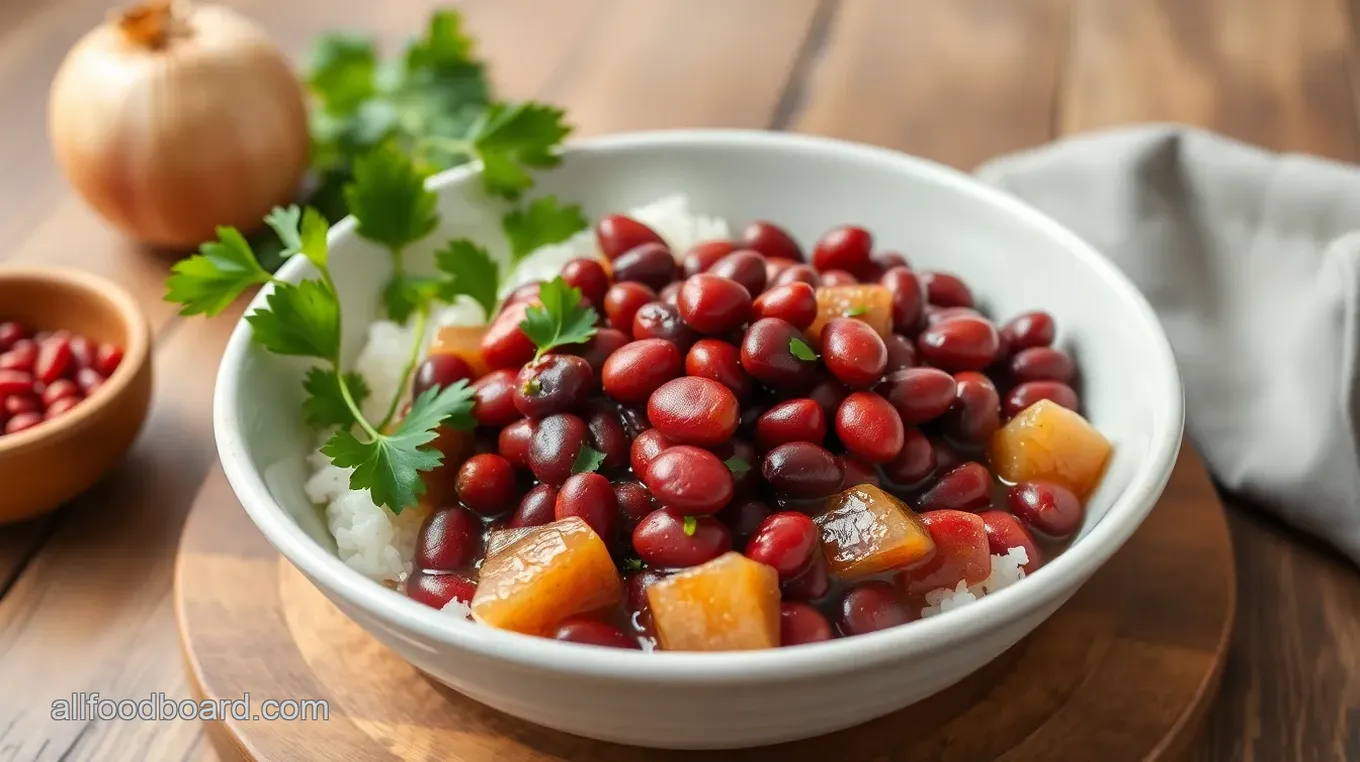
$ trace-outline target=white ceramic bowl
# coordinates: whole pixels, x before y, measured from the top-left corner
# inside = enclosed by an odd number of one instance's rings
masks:
[[[894,711],[956,682],[1003,652],[1049,616],[1129,538],[1156,502],[1172,470],[1182,434],[1182,390],[1170,345],[1147,302],[1115,268],[1062,227],[1022,204],[947,168],[887,150],[810,137],[761,132],[681,131],[614,136],[576,143],[559,169],[542,175],[537,191],[581,203],[590,219],[678,192],[689,194],[694,212],[723,215],[738,229],[753,218],[776,220],[806,244],[834,224],[859,223],[873,232],[880,247],[901,250],[918,266],[961,273],[995,317],[1040,307],[1056,315],[1060,344],[1073,353],[1082,369],[1085,411],[1116,447],[1108,472],[1089,504],[1087,520],[1075,545],[1024,581],[945,615],[868,635],[788,649],[710,654],[625,652],[517,635],[454,619],[362,577],[338,560],[317,511],[303,496],[304,454],[316,446],[299,413],[301,365],[268,355],[251,344],[248,324],[237,325],[221,365],[213,414],[220,456],[237,496],[265,536],[346,614],[415,666],[476,700],[541,725],[600,739],[654,747],[727,748],[786,741],[841,729]],[[352,358],[375,312],[389,259],[355,236],[351,219],[331,231],[332,263],[343,299],[345,351]],[[497,239],[497,218],[468,169],[457,169],[432,178],[446,225],[430,238],[431,246],[456,233]],[[309,266],[299,258],[279,273],[290,281],[304,276]]]

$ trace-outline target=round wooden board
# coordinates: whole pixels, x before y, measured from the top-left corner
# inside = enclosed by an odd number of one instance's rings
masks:
[[[727,760],[1005,760],[1174,759],[1184,755],[1216,690],[1234,616],[1236,585],[1231,544],[1222,509],[1202,463],[1187,446],[1160,504],[1132,540],[1055,615],[997,660],[954,687],[893,715],[832,735],[781,746],[722,753],[661,752],[598,742],[538,727],[477,704],[428,679],[354,625],[271,548],[242,512],[219,469],[204,485],[183,533],[175,580],[176,613],[191,686],[200,697],[236,699],[248,693],[255,711],[265,699],[326,699],[329,721],[224,721],[207,723],[222,758],[340,760],[415,759],[512,762],[565,759],[610,762],[717,757]]]

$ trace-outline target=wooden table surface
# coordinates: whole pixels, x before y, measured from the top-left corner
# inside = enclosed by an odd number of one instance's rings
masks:
[[[882,144],[969,169],[993,155],[1043,143],[1061,135],[1135,121],[1176,121],[1208,127],[1267,147],[1357,160],[1357,0],[470,0],[461,4],[503,95],[562,103],[582,134],[666,127],[713,126],[796,130]],[[179,319],[159,298],[170,258],[140,249],[108,229],[71,194],[51,160],[44,129],[47,85],[67,47],[108,13],[110,0],[3,0],[0,17],[0,261],[76,265],[116,279],[140,299],[156,332],[156,390],[151,415],[135,451],[113,475],[56,514],[0,531],[0,760],[198,759],[211,756],[198,723],[52,721],[50,703],[75,691],[96,691],[107,698],[186,697],[170,604],[173,555],[185,512],[214,459],[209,407],[214,369],[237,311],[211,321]],[[1219,698],[1193,754],[1201,760],[1360,759],[1360,574],[1342,558],[1229,498],[1240,581],[1237,627]],[[230,0],[262,23],[299,61],[318,32],[338,27],[367,30],[391,46],[417,32],[434,3],[424,0]]]

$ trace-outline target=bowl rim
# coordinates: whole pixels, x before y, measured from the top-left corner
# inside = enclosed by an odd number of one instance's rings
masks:
[[[102,301],[112,306],[127,334],[123,360],[94,396],[87,398],[54,421],[46,421],[29,429],[0,437],[0,459],[4,459],[37,442],[66,437],[82,428],[108,406],[122,400],[139,368],[145,364],[151,351],[151,328],[137,301],[125,289],[108,279],[83,270],[67,267],[18,265],[0,267],[0,282],[22,281],[56,283],[71,287],[83,293],[82,298]]]
[[[953,168],[894,150],[825,137],[741,129],[676,129],[615,134],[569,142],[566,154],[619,153],[702,147],[803,153],[828,158],[882,163],[949,188],[993,209],[1034,226],[1095,271],[1128,306],[1152,340],[1156,355],[1149,358],[1150,382],[1167,413],[1149,438],[1147,455],[1127,487],[1089,533],[1035,573],[1027,584],[1009,586],[948,614],[877,632],[793,648],[727,652],[648,652],[595,648],[500,630],[453,617],[415,601],[358,573],[308,536],[270,494],[261,473],[251,465],[234,413],[238,403],[239,370],[249,348],[250,327],[243,317],[234,328],[220,366],[214,398],[214,425],[219,453],[230,484],[253,521],[275,548],[327,594],[378,619],[441,645],[524,666],[569,675],[646,682],[732,684],[758,680],[792,680],[863,669],[947,647],[1064,600],[1127,541],[1153,507],[1169,479],[1179,450],[1184,420],[1183,391],[1171,344],[1148,301],[1112,263],[1060,224],[1030,206]],[[478,171],[475,165],[463,165],[432,176],[427,185],[436,192],[470,180]],[[331,228],[331,245],[354,234],[355,220],[349,216]],[[279,278],[296,281],[308,265],[300,258],[280,269]],[[251,301],[251,310],[264,302],[268,286]]]

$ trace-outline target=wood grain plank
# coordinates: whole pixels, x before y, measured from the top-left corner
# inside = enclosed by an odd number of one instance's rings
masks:
[[[1057,78],[1066,39],[1068,0],[955,0],[943,4],[934,0],[858,0],[841,4],[802,112],[795,120],[796,129],[898,148],[967,169],[994,155],[1042,143],[1051,137]]]

